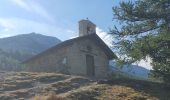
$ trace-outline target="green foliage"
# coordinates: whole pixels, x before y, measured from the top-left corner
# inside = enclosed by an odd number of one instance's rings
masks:
[[[20,64],[22,62],[45,50],[61,42],[60,40],[54,37],[46,36],[39,34],[33,32],[33,33],[28,34],[24,34],[10,37],[0,39],[0,70],[16,71],[24,69],[25,66]]]
[[[130,2],[132,1],[124,2],[126,1],[120,2],[120,6],[113,7],[114,19],[118,20],[118,21],[121,25],[121,27],[117,27],[115,26],[111,31],[112,34],[117,38],[117,42],[115,44],[116,49],[120,56],[120,62],[131,63],[136,62],[134,61],[139,61],[142,59],[146,59],[146,57],[150,57],[152,59],[153,71],[153,76],[161,78],[168,83],[169,82],[170,82],[170,33],[170,1],[168,0],[136,0],[138,1]]]
[[[9,53],[5,52],[4,51],[0,49],[0,70],[14,71],[18,71],[24,69],[24,67],[25,66],[21,65],[21,60],[20,62],[19,57],[21,57],[21,54],[22,56],[23,57],[27,58],[24,54],[23,56],[22,53],[19,53],[17,56],[16,54],[14,55],[13,53]]]

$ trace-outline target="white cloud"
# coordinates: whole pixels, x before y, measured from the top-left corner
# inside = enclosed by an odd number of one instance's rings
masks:
[[[54,18],[46,11],[46,9],[36,2],[32,1],[30,1],[30,5],[32,9],[32,11],[33,11],[38,14],[42,16],[51,22],[54,22]]]
[[[71,29],[64,29],[58,26],[48,24],[44,23],[42,23],[30,20],[15,18],[0,18],[0,28],[1,26],[0,33],[0,38],[5,37],[13,36],[19,34],[24,34],[32,32],[40,33],[45,35],[58,37],[59,38],[63,40],[64,40],[65,37],[69,36],[70,33],[66,33],[68,32],[65,30],[69,30]]]
[[[113,39],[112,36],[108,34],[108,33],[103,31],[103,30],[98,27],[96,29],[96,34],[110,47],[114,46],[113,45],[112,43]],[[76,35],[70,37],[69,39],[75,38],[79,36],[78,35],[75,31],[71,30],[68,30],[65,32],[73,34],[74,33],[76,33]]]
[[[149,70],[152,70],[153,69],[151,63],[152,61],[150,57],[146,57],[146,60],[143,60],[143,59],[138,62],[137,62],[132,65],[136,65],[141,66]]]
[[[98,27],[96,29],[96,34],[110,47],[114,46],[113,45],[112,43],[113,39],[112,36],[108,34],[108,33],[103,31],[103,30]],[[70,30],[66,30],[67,33],[71,34],[75,34],[75,35],[70,37],[69,39],[75,38],[78,37],[78,33],[74,32],[76,31]]]
[[[15,28],[15,24],[12,23],[11,20],[8,19],[4,20],[3,18],[0,18],[0,26],[6,29],[11,28],[9,29],[14,29]]]
[[[43,17],[49,21],[52,22],[54,22],[54,18],[49,14],[43,6],[36,2],[32,0],[27,1],[29,0],[11,0],[11,1],[20,7],[30,12],[36,13],[37,14]]]
[[[97,27],[96,30],[97,35],[110,47],[111,47],[115,46],[112,44],[112,41],[114,41],[114,38],[106,32],[105,32],[101,29]],[[133,65],[137,65],[145,68],[149,70],[153,69],[152,68],[152,65],[150,64],[152,60],[151,59],[150,57],[147,57],[146,60],[141,59],[143,60],[140,61],[135,63],[133,63]]]
[[[113,37],[109,34],[106,32],[105,32],[101,29],[97,27],[96,30],[96,34],[110,47],[112,47],[113,46],[112,41],[113,41]]]
[[[71,30],[67,30],[65,31],[71,34],[77,33],[75,31]]]
[[[23,0],[10,0],[13,2],[24,9],[28,11],[31,11],[31,9],[27,3]]]
[[[67,34],[73,34],[73,36],[71,36],[67,39],[71,39],[79,37],[78,36],[76,32],[72,30],[66,30]]]

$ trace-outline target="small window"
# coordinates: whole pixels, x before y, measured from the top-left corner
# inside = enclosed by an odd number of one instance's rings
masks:
[[[62,61],[62,64],[67,64],[67,58],[65,56]]]

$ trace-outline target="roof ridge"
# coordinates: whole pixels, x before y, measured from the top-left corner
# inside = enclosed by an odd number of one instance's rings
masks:
[[[53,50],[57,50],[55,49],[62,48],[64,46],[70,45],[71,44],[76,41],[86,38],[92,39],[92,41],[93,41],[100,47],[102,48],[100,49],[104,49],[103,50],[108,57],[109,59],[116,58],[117,58],[115,54],[114,54],[112,50],[110,50],[110,49],[104,42],[97,34],[88,34],[90,35],[86,35],[84,36],[78,37],[64,41],[48,49],[47,49],[40,53],[25,61],[23,63],[29,62],[31,60],[38,58],[40,56],[44,55],[44,54],[52,51]],[[97,41],[94,41],[95,40]]]

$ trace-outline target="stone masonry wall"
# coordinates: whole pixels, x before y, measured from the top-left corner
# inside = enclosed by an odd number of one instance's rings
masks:
[[[51,72],[56,72],[54,71],[58,72],[69,73],[69,69],[70,69],[68,65],[68,61],[67,63],[68,58],[67,54],[68,52],[69,46],[62,48],[48,53],[33,60],[27,63],[26,64],[26,65],[28,69],[28,71],[38,71],[42,72],[40,71]]]
[[[94,57],[95,73],[95,77],[105,77],[108,71],[108,67],[109,61],[107,57],[101,48],[95,44],[92,40],[88,39],[84,39],[77,42],[74,42],[74,44],[58,49],[48,53],[33,60],[26,64],[28,69],[28,71],[35,71],[54,72],[61,72],[69,74],[81,75],[85,75],[85,77],[87,72],[86,65],[86,56],[87,54],[92,56]]]
[[[70,73],[74,74],[85,75],[86,75],[86,69],[87,71],[86,66],[87,68],[86,63],[86,54],[88,54],[94,56],[95,73],[95,76],[98,77],[105,77],[108,71],[108,67],[109,61],[107,57],[103,51],[102,51],[100,47],[96,46],[96,44],[92,41],[88,39],[84,40],[82,40],[79,42],[74,43],[72,47],[70,49],[68,55],[69,53],[69,64],[71,67]],[[91,51],[88,50],[89,46],[91,49]]]

